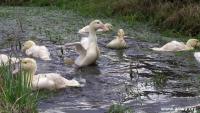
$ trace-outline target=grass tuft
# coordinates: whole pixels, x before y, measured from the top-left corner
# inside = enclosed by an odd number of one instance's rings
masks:
[[[11,65],[2,65],[0,68],[0,101],[0,112],[11,113],[36,113],[37,99],[37,94],[33,93],[31,89],[30,78],[30,77],[29,73],[20,71],[18,75],[13,75],[12,73],[12,69]]]

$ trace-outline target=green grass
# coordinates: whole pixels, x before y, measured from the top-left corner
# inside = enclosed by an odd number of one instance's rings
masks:
[[[0,112],[3,113],[35,113],[38,111],[36,110],[37,104],[37,93],[32,92],[30,84],[30,76],[29,74],[25,72],[21,72],[17,75],[13,75],[12,72],[12,67],[9,65],[4,65],[0,67],[0,77],[1,81],[0,88]]]
[[[114,104],[112,105],[111,105],[108,111],[108,113],[134,113],[131,108],[118,104]]]
[[[165,77],[167,76],[161,73],[156,73],[152,78],[153,83],[156,88],[161,88],[165,87],[166,83],[168,79],[169,78]]]
[[[200,38],[200,0],[10,0],[6,0],[1,3],[7,5],[13,5],[36,6],[49,6],[58,7],[62,9],[72,10],[90,18],[99,18],[97,17],[106,18],[113,18],[117,19],[122,20],[133,26],[135,23],[140,22],[150,23],[152,25],[156,28],[166,36],[183,37],[190,38],[186,36],[190,36]]]
[[[162,29],[175,29],[175,30],[178,34],[179,32],[185,35],[191,36],[195,36],[199,35],[200,31],[199,29],[200,27],[199,22],[200,24],[200,4],[198,0],[178,0],[174,1],[170,0],[105,0],[51,0],[10,0],[6,2],[3,3],[10,5],[29,5],[35,6],[33,5],[40,6],[56,6],[63,9],[70,9],[74,11],[81,12],[79,13],[86,16],[95,17],[116,17],[128,22],[129,24],[133,24],[137,21],[147,21]]]

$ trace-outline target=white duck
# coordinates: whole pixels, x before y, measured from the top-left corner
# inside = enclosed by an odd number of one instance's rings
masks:
[[[111,41],[111,42],[107,44],[107,47],[111,48],[116,49],[126,48],[127,46],[126,41],[125,43],[124,36],[125,34],[123,29],[119,29],[117,35],[119,35],[115,37],[117,38]]]
[[[200,63],[200,52],[195,52],[194,55],[195,59]]]
[[[184,42],[172,41],[166,44],[160,48],[152,48],[152,50],[157,51],[180,51],[191,50],[195,48],[195,47],[199,47],[200,45],[200,43],[198,39],[189,39],[186,44],[182,43]]]
[[[112,30],[112,25],[109,23],[104,24],[105,28],[103,29],[101,28],[97,29],[97,32],[105,32],[111,30]],[[88,25],[84,27],[77,32],[80,34],[82,34],[90,32],[89,31],[89,25]]]
[[[25,52],[26,55],[38,58],[41,58],[43,60],[52,60],[50,58],[50,54],[48,50],[45,46],[39,46],[35,44],[36,43],[30,40],[26,41],[22,46],[22,51],[26,51]]]
[[[59,74],[55,73],[49,73],[39,74],[35,75],[37,69],[37,65],[35,60],[31,58],[23,58],[21,61],[21,69],[24,71],[28,72],[30,75],[30,80],[31,80],[30,82],[33,90],[40,89],[46,89],[53,90],[58,89],[65,88],[69,86],[78,87],[80,87],[80,83],[78,81],[74,80],[69,80],[63,77]]]
[[[65,44],[65,47],[72,46],[76,46],[76,49],[79,54],[79,57],[75,60],[75,64],[79,67],[81,67],[89,65],[95,63],[100,54],[100,52],[99,48],[97,44],[97,41],[96,30],[101,28],[102,30],[106,29],[103,23],[99,20],[96,20],[92,21],[89,25],[89,36],[88,38],[84,38],[80,41],[82,42],[78,42]]]
[[[14,57],[10,57],[4,54],[0,54],[0,66],[4,65],[8,65],[9,63],[12,64],[20,62],[18,61],[20,60]]]

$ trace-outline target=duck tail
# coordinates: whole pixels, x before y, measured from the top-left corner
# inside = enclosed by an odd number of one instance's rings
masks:
[[[67,80],[66,78],[65,84],[67,88],[67,86],[72,87],[80,87],[81,86],[79,82],[77,80],[71,79],[73,80]]]
[[[151,48],[152,50],[157,51],[163,51],[162,48],[158,48],[154,47],[156,48]]]

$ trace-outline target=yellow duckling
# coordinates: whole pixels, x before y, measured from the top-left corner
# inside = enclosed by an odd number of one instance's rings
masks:
[[[26,51],[25,52],[26,55],[38,58],[41,58],[43,60],[52,60],[50,58],[50,54],[48,50],[45,46],[39,46],[35,44],[36,43],[30,40],[26,41],[22,46],[22,51]]]
[[[105,28],[103,29],[101,28],[97,29],[97,32],[106,32],[112,30],[112,25],[109,23],[104,24]],[[89,33],[89,25],[88,25],[84,27],[77,32],[80,34]]]
[[[37,65],[35,60],[31,58],[25,58],[21,60],[21,69],[27,72],[29,72],[30,76],[31,83],[32,87],[33,90],[40,89],[46,89],[53,90],[57,89],[66,88],[67,86],[71,86],[78,87],[80,86],[79,82],[75,80],[69,80],[63,77],[59,74],[55,73],[49,73],[39,74],[35,75],[37,69]]]
[[[186,44],[182,43],[184,42],[172,41],[166,44],[160,48],[152,48],[152,50],[157,51],[182,51],[191,50],[195,48],[195,47],[199,47],[200,45],[200,43],[198,39],[189,39]]]
[[[20,60],[14,57],[10,57],[4,54],[0,54],[0,66],[3,65],[8,65],[9,63],[12,64],[20,62],[18,61]]]
[[[75,60],[75,64],[79,67],[87,66],[91,64],[95,63],[98,58],[100,54],[100,52],[99,48],[97,44],[97,41],[96,30],[101,28],[102,30],[106,29],[103,23],[99,20],[96,20],[92,21],[89,25],[89,36],[88,38],[84,38],[84,41],[72,43],[65,44],[65,47],[72,46],[76,46],[76,50],[79,54],[79,57]]]
[[[119,29],[117,35],[119,35],[115,37],[117,38],[111,41],[111,42],[107,44],[107,47],[111,48],[116,49],[126,48],[127,46],[126,41],[125,43],[124,36],[125,34],[123,29]]]

